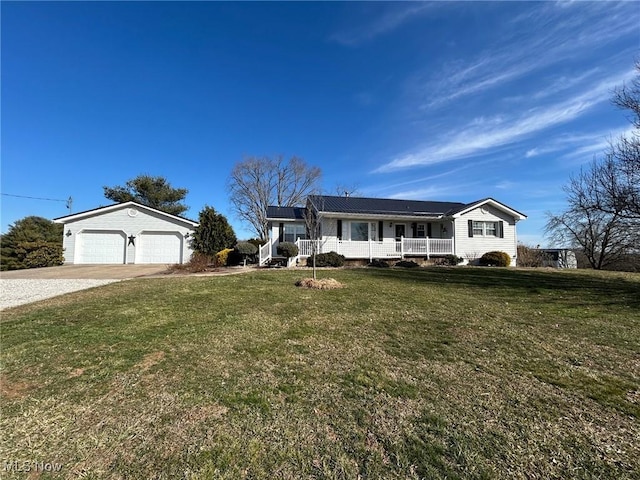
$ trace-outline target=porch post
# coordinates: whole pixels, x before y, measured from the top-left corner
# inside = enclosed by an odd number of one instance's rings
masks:
[[[400,240],[401,259],[404,259],[404,236],[402,236],[401,235]]]
[[[427,260],[429,260],[430,256],[430,239],[428,236],[427,239],[426,244]]]
[[[452,255],[456,255],[455,235],[455,221],[452,221],[451,226],[451,231],[452,229],[451,235],[451,239]]]
[[[370,238],[368,241],[369,259],[370,263],[372,260],[372,242]]]

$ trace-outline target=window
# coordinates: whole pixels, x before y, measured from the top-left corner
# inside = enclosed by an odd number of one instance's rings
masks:
[[[369,224],[366,222],[351,222],[350,226],[351,230],[351,235],[350,239],[353,241],[369,241]]]
[[[417,225],[416,236],[418,238],[425,238],[426,236],[425,229],[425,225],[423,224],[419,224]]]
[[[306,230],[304,225],[300,224],[284,224],[284,241],[294,243],[298,238],[302,239],[306,239]]]
[[[497,235],[497,222],[473,221],[473,236],[491,236],[495,237],[499,235]]]

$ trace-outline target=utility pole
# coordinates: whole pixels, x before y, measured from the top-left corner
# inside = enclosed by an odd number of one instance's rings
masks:
[[[71,196],[70,195],[66,202],[66,206],[68,209],[70,215],[72,212],[72,210],[73,200]]]

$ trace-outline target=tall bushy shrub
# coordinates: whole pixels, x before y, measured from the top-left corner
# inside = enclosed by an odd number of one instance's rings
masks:
[[[484,266],[490,266],[505,267],[509,266],[511,262],[511,258],[506,252],[498,251],[491,251],[483,254],[479,261],[479,265]]]
[[[288,242],[282,242],[278,244],[276,251],[278,255],[280,255],[286,258],[291,258],[297,256],[299,252],[298,247],[294,243]]]
[[[196,228],[193,235],[192,246],[193,250],[208,255],[213,256],[223,249],[232,249],[237,242],[237,238],[232,228],[224,215],[217,213],[213,207],[205,206],[199,215],[199,224]]]
[[[62,253],[63,225],[55,223],[45,218],[34,216],[28,216],[10,225],[7,233],[0,235],[0,264],[2,270],[9,270],[58,265],[63,264]]]
[[[34,242],[25,242],[18,244],[15,250],[17,257],[21,259],[25,268],[35,268],[62,265],[64,262],[62,244],[39,240]]]

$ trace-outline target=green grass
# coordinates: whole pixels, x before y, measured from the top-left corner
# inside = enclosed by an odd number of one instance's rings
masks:
[[[226,277],[173,277],[122,282],[3,312],[1,327],[2,399],[0,469],[8,461],[38,461],[64,464],[59,478],[278,478],[376,479],[461,478],[640,478],[640,275],[571,271],[464,268],[321,270],[346,285],[344,289],[320,291],[295,288],[294,284],[306,271],[266,271]],[[0,472],[1,478],[28,478],[28,473]],[[56,477],[44,471],[40,478]]]

